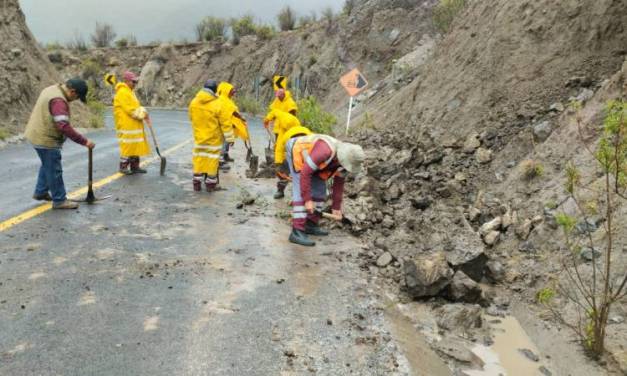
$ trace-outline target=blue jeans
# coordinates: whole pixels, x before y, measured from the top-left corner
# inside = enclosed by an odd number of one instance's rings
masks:
[[[39,170],[37,184],[35,190],[35,195],[39,196],[44,195],[49,191],[54,203],[60,203],[66,201],[66,193],[63,178],[61,149],[55,149],[35,148],[42,164]]]

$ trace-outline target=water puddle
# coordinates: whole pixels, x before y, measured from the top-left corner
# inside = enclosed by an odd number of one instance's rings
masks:
[[[542,371],[548,369],[547,365],[543,363],[539,351],[535,345],[527,335],[518,321],[512,316],[496,319],[492,317],[486,318],[492,330],[494,343],[489,347],[482,345],[477,345],[471,349],[472,353],[482,361],[484,365],[482,370],[467,370],[463,373],[468,376],[519,376],[546,375]]]

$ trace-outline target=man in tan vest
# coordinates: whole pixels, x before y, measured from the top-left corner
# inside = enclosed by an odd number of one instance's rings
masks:
[[[70,111],[69,102],[80,99],[84,104],[88,90],[86,82],[77,78],[68,80],[65,84],[58,84],[45,88],[40,95],[31,114],[30,119],[26,127],[25,137],[34,147],[42,163],[39,172],[38,179],[33,198],[40,201],[52,201],[53,209],[78,209],[78,204],[67,200],[62,173],[61,152],[64,141],[68,138],[79,144],[93,149],[95,144],[76,131],[70,124]]]

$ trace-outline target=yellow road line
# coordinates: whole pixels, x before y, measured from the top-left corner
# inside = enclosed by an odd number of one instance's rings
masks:
[[[52,204],[47,203],[26,211],[0,223],[0,232],[5,231],[19,224],[44,213],[52,209]],[[124,175],[120,173],[116,173],[93,183],[93,188],[99,188],[123,177]],[[88,190],[88,187],[84,187],[68,194],[68,199],[76,199],[86,194]],[[161,154],[165,156],[173,153],[191,142],[191,140],[187,140],[169,149]],[[141,165],[144,166],[159,160],[158,156],[143,161]]]

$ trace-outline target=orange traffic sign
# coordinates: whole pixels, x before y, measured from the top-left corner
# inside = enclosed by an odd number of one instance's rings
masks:
[[[358,69],[354,69],[340,78],[340,82],[350,96],[353,97],[357,95],[363,91],[368,85],[368,83],[365,78]]]

